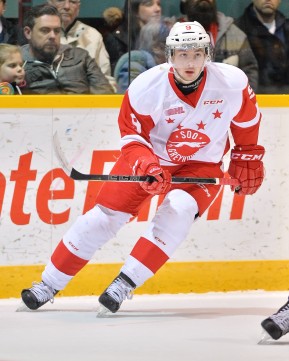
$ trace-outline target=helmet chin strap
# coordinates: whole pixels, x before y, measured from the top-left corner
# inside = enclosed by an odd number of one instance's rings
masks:
[[[180,82],[176,76],[175,77],[175,81],[176,85],[181,92],[185,95],[187,95],[195,91],[199,86],[203,78],[204,72],[202,71],[199,75],[197,79],[192,82],[188,83],[188,82],[185,83],[181,81]]]

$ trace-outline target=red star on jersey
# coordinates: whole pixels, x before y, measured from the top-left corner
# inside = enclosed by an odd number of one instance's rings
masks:
[[[171,119],[170,117],[167,119],[166,120],[168,124],[173,123],[174,123],[174,119]]]
[[[201,121],[202,122],[195,124],[198,126],[198,130],[202,129],[203,131],[205,128],[206,124]]]
[[[218,110],[215,112],[214,113],[213,111],[214,119],[218,118],[221,118],[222,112],[219,112]]]

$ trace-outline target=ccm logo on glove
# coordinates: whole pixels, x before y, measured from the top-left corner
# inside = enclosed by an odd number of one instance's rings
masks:
[[[236,160],[249,161],[262,160],[264,153],[256,154],[236,153],[238,152],[233,151],[235,152],[232,151],[231,155],[231,159]]]
[[[229,167],[228,172],[231,177],[239,180],[240,184],[237,188],[231,187],[232,190],[237,192],[240,195],[249,195],[253,194],[258,190],[261,185],[263,181],[265,172],[264,167],[262,160],[265,153],[264,147],[259,145],[250,145],[248,146],[235,146],[231,153],[231,159]]]

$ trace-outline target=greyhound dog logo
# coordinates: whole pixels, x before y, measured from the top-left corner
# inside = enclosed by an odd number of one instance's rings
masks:
[[[178,129],[173,132],[168,140],[166,147],[168,154],[170,158],[173,162],[181,164],[189,160],[192,160],[197,151],[198,151],[205,146],[210,143],[210,138],[205,134],[195,130],[189,129]]]

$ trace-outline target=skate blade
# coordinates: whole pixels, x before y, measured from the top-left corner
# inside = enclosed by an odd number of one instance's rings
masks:
[[[21,302],[17,309],[16,308],[16,312],[32,312],[32,310],[27,307],[23,301],[21,301]]]
[[[111,313],[109,309],[108,309],[104,306],[101,304],[99,304],[97,311],[96,317],[99,318],[110,316],[108,315]]]
[[[270,344],[274,343],[275,340],[265,331],[263,329],[261,336],[261,338],[258,343],[260,345],[270,345]]]

